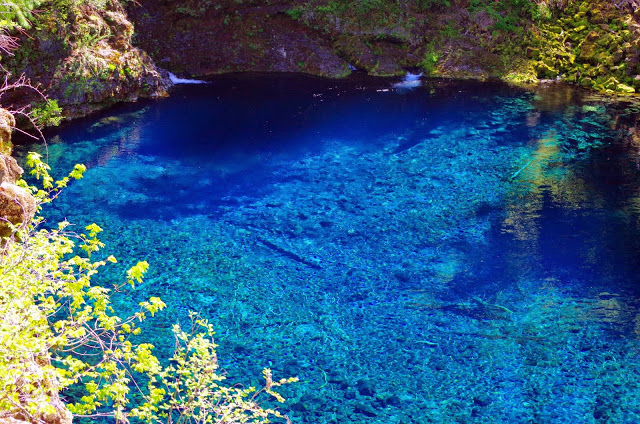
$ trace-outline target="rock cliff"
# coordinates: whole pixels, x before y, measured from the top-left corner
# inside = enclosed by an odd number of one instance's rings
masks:
[[[302,2],[258,0],[234,1],[188,0],[180,3],[164,0],[148,0],[140,4],[130,4],[129,11],[138,33],[137,42],[162,66],[174,72],[199,76],[234,71],[299,71],[338,78],[349,73],[347,65],[379,76],[402,75],[409,69],[418,69],[435,76],[473,78],[501,78],[517,82],[534,83],[541,80],[558,79],[603,91],[630,93],[640,86],[638,63],[639,13],[630,1],[581,0],[576,2],[556,1],[512,1],[504,0],[391,2],[374,0],[307,0]]]
[[[11,236],[12,228],[8,223],[15,225],[27,225],[31,220],[35,214],[36,208],[35,200],[31,194],[24,189],[16,185],[17,180],[21,177],[23,171],[17,163],[16,160],[7,154],[0,154],[0,238]],[[0,146],[11,146],[11,131],[15,124],[15,119],[9,112],[4,109],[0,109]]]
[[[153,97],[166,95],[166,91],[170,83],[167,74],[158,68],[144,51],[132,45],[134,30],[121,3],[116,0],[106,0],[100,6],[96,3],[51,2],[35,15],[32,28],[20,36],[20,47],[13,57],[3,57],[2,64],[15,75],[25,74],[31,81],[36,82],[51,99],[56,99],[63,110],[65,117],[78,117],[121,101],[133,101],[142,97]],[[37,102],[42,100],[35,96],[12,100]]]
[[[602,0],[561,1],[465,0],[448,1],[312,0],[297,2],[282,0],[188,0],[177,2],[166,0],[150,0],[128,3],[127,11],[118,0],[102,0],[91,2],[49,2],[34,18],[33,27],[20,37],[21,46],[13,58],[3,57],[1,63],[15,75],[23,73],[40,84],[49,97],[57,100],[67,117],[77,117],[118,102],[165,95],[170,82],[167,75],[156,64],[182,76],[204,76],[233,71],[302,72],[331,77],[343,77],[355,69],[379,76],[403,75],[409,70],[420,70],[427,75],[461,78],[500,78],[520,83],[533,83],[543,80],[560,80],[607,92],[633,93],[640,88],[640,53],[637,45],[640,38],[640,15],[630,1],[607,2]],[[37,102],[37,98],[21,96],[14,101]]]

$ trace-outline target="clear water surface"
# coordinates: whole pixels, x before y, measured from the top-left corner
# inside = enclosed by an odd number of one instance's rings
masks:
[[[395,80],[354,77],[340,82],[300,75],[231,75],[214,78],[209,84],[176,86],[170,98],[123,106],[49,133],[48,160],[60,176],[78,162],[89,165],[86,177],[69,188],[45,213],[51,224],[65,218],[81,227],[94,221],[105,228],[106,251],[122,261],[101,276],[103,282],[122,281],[124,270],[140,259],[152,264],[146,282],[133,293],[115,295],[116,308],[125,312],[153,294],[162,297],[170,308],[154,320],[148,336],[165,355],[173,345],[168,327],[194,309],[210,319],[216,327],[220,361],[232,382],[257,384],[263,367],[270,366],[277,377],[300,376],[301,382],[284,390],[289,402],[282,407],[295,423],[640,423],[640,317],[638,313],[640,232],[640,133],[636,128],[639,108],[628,102],[608,103],[556,85],[533,93],[493,83],[423,80],[421,85],[394,86]],[[22,145],[17,154],[44,147]]]

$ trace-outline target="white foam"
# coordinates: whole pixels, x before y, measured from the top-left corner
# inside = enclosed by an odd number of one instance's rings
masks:
[[[413,74],[409,72],[408,72],[405,77],[405,80],[403,81],[414,81],[418,80],[422,77],[422,73],[417,74]]]
[[[186,79],[177,77],[176,75],[170,72],[169,71],[169,76],[172,83],[175,84],[206,84],[207,82],[202,80]]]
[[[393,84],[393,87],[399,89],[411,89],[420,86],[421,84],[420,78],[422,77],[422,73],[417,74],[407,73],[403,81]]]

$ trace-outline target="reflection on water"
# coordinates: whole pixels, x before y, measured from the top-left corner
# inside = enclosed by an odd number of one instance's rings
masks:
[[[515,198],[507,204],[507,215],[504,220],[505,231],[513,233],[519,240],[536,240],[539,234],[538,223],[540,212],[544,205],[544,197],[547,192],[557,196],[561,189],[563,175],[557,175],[561,159],[559,142],[556,134],[551,133],[547,138],[537,140],[530,159],[509,178],[516,183],[513,187],[513,193],[509,194]]]
[[[639,243],[637,237],[640,226],[640,122],[630,116],[629,109],[635,111],[635,104],[618,105],[607,110],[606,103],[582,105],[574,90],[555,86],[539,90],[533,102],[536,109],[527,115],[527,126],[534,128],[541,126],[541,116],[544,111],[562,112],[565,123],[597,131],[601,139],[609,140],[616,136],[615,143],[604,145],[595,143],[596,151],[582,146],[579,150],[591,151],[588,155],[576,155],[576,150],[553,128],[543,137],[530,141],[530,154],[521,159],[521,165],[510,178],[512,185],[506,195],[505,214],[501,227],[502,232],[511,235],[524,244],[527,253],[538,258],[543,265],[569,266],[573,280],[588,278],[590,272],[598,276],[590,285],[601,288],[611,283],[618,286],[618,292],[596,291],[592,300],[581,298],[573,299],[584,319],[607,324],[609,328],[626,337],[640,337],[640,321],[637,280]],[[590,114],[609,118],[605,121],[585,116]]]

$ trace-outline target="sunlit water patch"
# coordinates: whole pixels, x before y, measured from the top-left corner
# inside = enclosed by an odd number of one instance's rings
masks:
[[[49,222],[67,219],[81,227],[94,221],[106,228],[102,239],[121,262],[102,278],[120,280],[124,269],[140,259],[152,263],[148,279],[135,292],[114,297],[119,310],[128,310],[150,295],[160,295],[171,309],[154,321],[149,337],[165,355],[172,345],[168,327],[193,309],[210,318],[216,327],[220,361],[232,381],[257,384],[262,367],[270,366],[278,376],[299,376],[302,382],[288,388],[285,409],[297,423],[504,423],[527,422],[633,423],[640,422],[638,280],[640,194],[638,114],[630,104],[607,104],[558,87],[535,94],[497,84],[422,80],[410,90],[394,88],[395,80],[354,79],[332,81],[302,76],[243,75],[219,77],[205,85],[176,87],[171,98],[127,106],[66,127],[49,136],[48,156],[53,169],[62,174],[78,161],[90,166],[85,178],[67,189],[46,212]],[[21,146],[19,152],[42,147]]]

